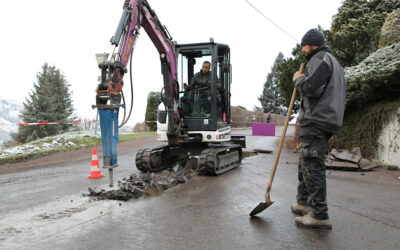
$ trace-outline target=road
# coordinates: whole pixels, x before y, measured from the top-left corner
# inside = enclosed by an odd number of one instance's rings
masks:
[[[271,198],[276,202],[257,217],[251,218],[247,215],[263,199],[267,182],[276,154],[260,154],[245,158],[240,167],[216,177],[197,176],[158,195],[149,196],[126,202],[95,199],[83,196],[88,187],[107,187],[108,178],[92,180],[85,177],[90,173],[91,149],[83,149],[75,152],[55,154],[27,162],[0,166],[0,249],[400,249],[400,182],[397,178],[400,173],[381,169],[367,173],[355,172],[327,171],[329,215],[333,226],[333,230],[322,230],[299,228],[294,225],[294,216],[290,211],[290,203],[295,200],[297,180],[297,160],[299,155],[285,148],[282,152],[272,189]],[[154,137],[145,137],[135,141],[119,143],[119,165],[114,175],[116,180],[136,172],[133,165],[136,151],[142,147],[156,144]],[[279,137],[249,137],[247,149],[262,148],[276,150]]]

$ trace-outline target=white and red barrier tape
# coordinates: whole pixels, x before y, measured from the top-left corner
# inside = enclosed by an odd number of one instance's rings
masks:
[[[13,125],[24,126],[41,125],[73,125],[86,124],[97,123],[95,122],[71,122],[67,123],[57,122],[39,122],[37,123],[0,123],[0,125]]]
[[[47,125],[73,125],[86,124],[99,123],[95,121],[91,122],[81,122],[77,121],[75,122],[66,122],[68,123],[60,122],[46,122],[26,123],[22,123],[24,122],[16,123],[0,123],[0,127],[2,125],[8,125],[27,126]],[[252,120],[244,121],[231,121],[231,124],[249,124],[255,122],[251,116],[233,116],[231,117],[240,118],[249,118]],[[158,121],[145,121],[145,123],[155,123]],[[278,119],[282,118],[280,117],[277,115],[272,115],[271,117],[273,118],[274,116],[279,118]],[[261,119],[265,117],[257,117],[257,119],[261,118]],[[284,117],[283,117],[284,120],[286,118]]]

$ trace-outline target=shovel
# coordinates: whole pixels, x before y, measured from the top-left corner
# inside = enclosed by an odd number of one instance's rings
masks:
[[[265,198],[265,202],[262,202],[256,207],[251,211],[250,216],[254,216],[268,208],[269,206],[273,204],[273,200],[272,202],[270,198],[270,193],[274,176],[276,171],[280,156],[281,151],[285,137],[291,113],[296,96],[296,88],[294,88],[293,91],[291,99],[285,122],[282,134],[280,141],[272,170],[270,177],[269,182],[267,186]],[[304,69],[304,63],[301,63],[299,70],[300,73],[303,73]]]

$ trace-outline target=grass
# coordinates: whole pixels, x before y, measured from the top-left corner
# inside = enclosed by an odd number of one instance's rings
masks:
[[[119,138],[119,142],[134,140],[141,137],[150,135],[154,135],[155,137],[156,133],[157,132],[141,132],[143,133],[127,134],[120,134]]]
[[[0,152],[0,164],[18,162],[25,161],[43,156],[56,152],[65,152],[84,148],[93,147],[101,145],[101,139],[102,138],[80,132],[72,132],[61,135],[47,137],[39,140],[24,144],[20,144],[6,149]],[[145,136],[155,135],[157,132],[142,132],[144,133],[126,134],[120,134],[119,138],[119,142],[130,141]]]

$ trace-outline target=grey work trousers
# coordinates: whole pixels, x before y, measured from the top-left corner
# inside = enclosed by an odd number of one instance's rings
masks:
[[[324,162],[327,140],[331,135],[312,126],[308,126],[306,127],[300,127],[300,139],[302,148],[298,166],[298,180],[299,180],[297,196],[297,201],[299,204],[309,206],[311,209],[311,215],[313,218],[323,220],[328,219],[328,211],[326,195],[326,167]]]

